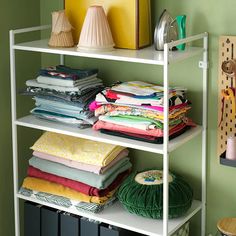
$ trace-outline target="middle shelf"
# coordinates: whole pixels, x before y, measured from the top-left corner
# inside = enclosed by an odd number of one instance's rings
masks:
[[[139,150],[146,151],[159,154],[164,154],[163,148],[163,144],[155,144],[139,141],[129,139],[125,138],[107,135],[93,130],[92,128],[83,129],[79,129],[61,124],[52,122],[34,117],[35,116],[31,115],[15,120],[15,124],[20,126],[32,128],[47,131],[83,138],[100,142],[103,142],[111,144],[123,146]],[[169,152],[173,151],[180,146],[185,143],[189,141],[201,133],[202,133],[202,129],[201,125],[191,129],[180,136],[174,139],[169,142]]]
[[[93,140],[100,142],[110,143],[111,144],[123,146],[130,148],[159,154],[163,154],[163,144],[155,144],[138,141],[125,138],[107,135],[93,130],[92,128],[83,129],[79,129],[61,124],[48,121],[37,118],[32,115],[30,115],[16,120],[15,123],[17,125],[27,127],[41,130],[54,132],[72,136],[77,137]],[[191,129],[180,136],[174,139],[169,142],[169,152],[173,151],[180,146],[198,135],[202,132],[202,126],[198,126]]]

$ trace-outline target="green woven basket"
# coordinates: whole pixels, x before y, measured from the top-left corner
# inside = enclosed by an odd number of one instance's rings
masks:
[[[118,199],[129,212],[135,214],[145,217],[157,219],[161,219],[163,216],[163,184],[162,177],[163,173],[159,170],[148,170],[148,171],[137,173],[137,172],[130,175],[124,182],[119,189],[118,195]],[[184,181],[182,177],[170,173],[169,178],[169,218],[176,218],[182,216],[191,206],[193,197],[193,193],[192,189],[189,184]]]

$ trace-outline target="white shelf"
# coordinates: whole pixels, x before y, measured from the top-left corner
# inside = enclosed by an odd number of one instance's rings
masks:
[[[153,46],[138,50],[115,49],[110,52],[87,52],[77,51],[77,47],[71,48],[49,48],[47,39],[21,43],[15,43],[16,35],[30,32],[46,30],[50,26],[40,26],[36,27],[14,30],[10,31],[11,82],[11,98],[12,118],[13,156],[14,178],[14,199],[15,221],[15,235],[20,236],[20,216],[19,199],[27,200],[51,207],[59,210],[68,211],[68,209],[18,194],[18,189],[19,183],[18,174],[19,166],[17,144],[18,142],[17,127],[21,126],[45,131],[49,131],[87,139],[119,145],[139,150],[146,151],[158,154],[163,154],[164,183],[163,198],[163,207],[165,216],[163,220],[154,220],[136,216],[130,214],[123,209],[119,202],[108,208],[99,214],[94,214],[83,212],[79,212],[75,209],[69,210],[69,212],[123,228],[136,232],[151,236],[170,236],[199,211],[201,211],[201,235],[205,236],[206,194],[206,140],[207,118],[207,75],[208,53],[208,34],[204,33],[192,36],[166,44],[165,51],[155,51]],[[203,56],[201,63],[203,83],[203,117],[202,121],[204,128],[198,126],[188,131],[182,135],[172,140],[164,145],[152,144],[145,142],[137,141],[130,139],[102,134],[91,129],[82,130],[61,124],[39,119],[31,115],[17,119],[16,104],[16,65],[15,56],[16,50],[53,54],[119,61],[164,66],[163,71],[163,79],[165,88],[169,87],[169,64],[184,60],[197,55]],[[168,190],[167,186],[169,166],[169,153],[195,137],[202,133],[202,202],[194,201],[192,206],[184,217],[172,220],[168,220],[167,214],[168,204]],[[182,51],[168,51],[172,47],[183,43],[187,44],[186,50]],[[199,40],[202,40],[202,47],[189,47],[189,43]],[[165,89],[165,95],[168,96],[167,89]],[[60,57],[62,63],[65,57]],[[165,123],[168,116],[166,115]]]
[[[80,129],[68,126],[62,124],[41,119],[37,118],[32,115],[30,115],[19,119],[14,123],[17,125],[37,129],[41,130],[54,132],[63,134],[92,140],[123,146],[134,149],[146,151],[159,154],[163,154],[163,144],[155,144],[139,141],[137,141],[130,139],[119,137],[103,134],[97,131],[95,131],[91,128],[84,129]],[[192,139],[203,131],[201,126],[196,127],[191,129],[180,136],[170,141],[169,146],[169,150],[170,152],[174,150],[178,147]]]
[[[27,42],[14,45],[13,48],[17,50],[30,51],[46,53],[62,55],[66,55],[83,57],[92,58],[112,60],[129,62],[133,62],[147,64],[160,65],[164,65],[164,51],[155,51],[154,47],[152,46],[142,49],[138,50],[116,49],[110,52],[89,52],[77,51],[77,47],[69,48],[52,48],[48,46],[48,40],[36,40],[38,41]],[[169,63],[180,61],[200,54],[203,52],[203,48],[197,47],[186,47],[185,51],[171,51],[169,54]]]
[[[113,205],[98,214],[90,213],[84,211],[70,210],[66,208],[56,205],[52,204],[32,198],[19,194],[16,196],[21,199],[26,200],[47,206],[56,209],[85,217],[109,224],[139,233],[151,236],[163,236],[162,226],[163,228],[163,221],[161,220],[150,219],[138,216],[131,214],[125,210],[119,202],[117,202]],[[169,221],[169,235],[173,234],[177,230],[196,214],[197,212],[201,210],[202,206],[201,201],[194,200],[192,206],[188,211],[185,216],[175,219]]]

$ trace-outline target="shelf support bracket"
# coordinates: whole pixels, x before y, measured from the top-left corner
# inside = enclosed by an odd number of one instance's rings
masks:
[[[199,68],[204,69],[206,69],[206,71],[209,67],[209,62],[207,61],[208,62],[200,61],[199,62]]]

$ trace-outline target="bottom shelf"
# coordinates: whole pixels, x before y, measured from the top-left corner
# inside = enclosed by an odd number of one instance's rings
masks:
[[[160,236],[163,234],[162,229],[162,225],[163,221],[159,220],[149,219],[131,214],[124,210],[120,203],[118,202],[106,209],[102,212],[98,214],[83,212],[85,211],[69,210],[67,208],[44,202],[39,200],[33,199],[17,193],[17,197],[21,199],[26,200],[47,206],[52,208],[57,209],[68,212],[73,214],[78,215],[96,220],[105,223],[129,230],[139,233],[151,236]],[[183,225],[199,211],[201,210],[202,206],[201,201],[194,200],[192,206],[189,210],[185,216],[175,219],[169,221],[169,235],[173,234],[177,230]]]

